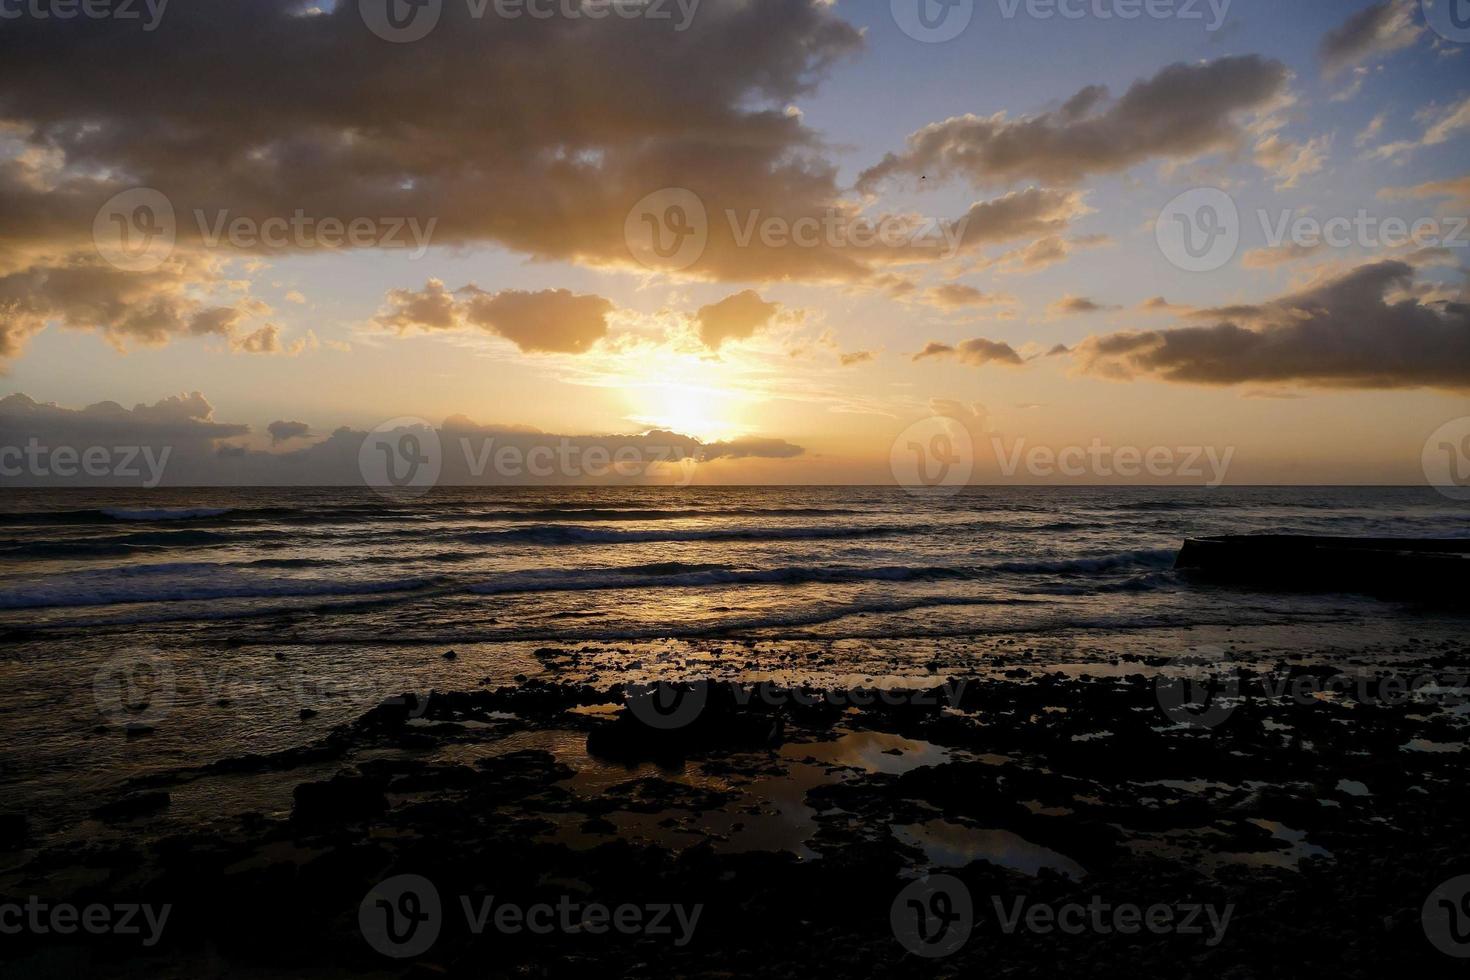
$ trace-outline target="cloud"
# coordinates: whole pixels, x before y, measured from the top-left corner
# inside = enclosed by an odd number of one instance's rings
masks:
[[[1388,117],[1388,113],[1379,113],[1361,130],[1355,138],[1355,146],[1362,148],[1374,142],[1381,134]]]
[[[310,435],[310,428],[308,424],[297,421],[290,421],[278,420],[270,423],[267,427],[267,432],[271,435],[272,445]]]
[[[781,439],[763,438],[743,438],[704,444],[700,458],[704,461],[712,461],[722,459],[744,459],[751,458],[774,459],[789,459],[803,455],[805,450],[801,447]]]
[[[1037,188],[1029,188],[994,200],[974,204],[955,225],[959,230],[962,249],[1058,232],[1078,218],[1092,212],[1085,202],[1085,195],[1079,192]]]
[[[858,189],[871,193],[889,177],[926,175],[930,180],[960,177],[977,186],[1002,185],[1026,178],[1071,185],[1090,175],[1121,172],[1155,157],[1181,161],[1240,146],[1246,135],[1237,118],[1242,112],[1265,110],[1285,93],[1289,75],[1284,64],[1254,56],[1224,58],[1204,64],[1175,64],[1134,85],[1118,101],[1107,102],[1107,90],[1095,85],[1081,90],[1058,111],[1013,120],[1000,113],[986,118],[968,114],[930,125],[909,136],[905,152],[891,155],[859,176]]]
[[[246,353],[259,354],[275,354],[281,352],[280,335],[280,327],[274,324],[268,324],[255,331],[235,341],[232,345],[235,349]]]
[[[182,247],[195,247],[204,239],[193,214],[261,223],[302,213],[315,220],[435,220],[434,247],[492,244],[538,259],[631,267],[623,229],[633,205],[660,187],[687,187],[715,217],[731,210],[786,219],[850,212],[818,134],[785,108],[816,89],[835,63],[863,49],[863,35],[831,3],[790,0],[705,4],[693,20],[474,17],[473,4],[444,3],[437,29],[412,45],[388,45],[364,28],[357,2],[339,2],[302,17],[300,0],[195,0],[172,6],[161,34],[149,34],[125,19],[8,19],[0,39],[0,101],[26,156],[0,162],[0,275],[20,253],[43,249],[59,255],[91,248],[92,219],[107,199],[132,186],[156,187],[173,203]],[[737,247],[725,221],[712,221],[709,247],[695,274],[707,278],[861,278],[871,262],[860,250]],[[189,43],[156,43],[163,32]]]
[[[868,350],[859,350],[849,353],[841,354],[839,359],[842,366],[848,367],[871,362],[876,359],[876,352]]]
[[[1191,307],[1170,303],[1164,296],[1158,296],[1145,301],[1139,305],[1139,310],[1148,313],[1162,313],[1181,314],[1189,311]]]
[[[1273,133],[1260,140],[1255,147],[1255,160],[1261,168],[1273,174],[1276,179],[1276,190],[1292,189],[1298,186],[1302,178],[1320,173],[1324,169],[1331,148],[1332,140],[1329,134],[1300,143]]]
[[[1208,385],[1293,382],[1320,387],[1355,389],[1432,388],[1470,390],[1470,306],[1463,300],[1435,304],[1413,299],[1414,269],[1404,262],[1381,262],[1364,266],[1317,286],[1258,305],[1241,305],[1195,314],[1219,320],[1212,325],[1089,337],[1074,352],[1084,372],[1117,379],[1148,377],[1175,382]]]
[[[767,325],[779,310],[779,304],[764,302],[754,290],[746,290],[699,309],[696,316],[700,338],[706,346],[716,350],[728,341],[748,339]]]
[[[515,290],[487,293],[472,287],[465,287],[471,293],[465,318],[470,324],[497,334],[516,344],[523,352],[582,353],[607,334],[607,316],[614,309],[611,302],[596,295],[576,295],[565,289],[543,291],[534,293]]]
[[[580,354],[585,352],[608,334],[607,317],[615,308],[610,301],[595,295],[578,295],[564,289],[533,292],[511,290],[489,293],[472,284],[451,292],[441,280],[431,278],[422,290],[394,289],[387,294],[385,311],[375,317],[375,323],[398,332],[456,330],[473,327],[509,340],[524,352]]]
[[[423,290],[393,289],[386,296],[388,311],[375,317],[376,323],[401,333],[416,329],[428,331],[461,329],[463,325],[462,312],[453,293],[447,289],[441,280],[430,279]]]
[[[1404,199],[1446,199],[1450,207],[1458,208],[1470,208],[1470,175],[1441,181],[1428,182],[1406,187],[1389,187],[1379,190],[1378,197],[1385,200]]]
[[[1412,0],[1385,0],[1357,12],[1341,25],[1327,34],[1320,43],[1319,54],[1324,70],[1330,75],[1375,55],[1393,52],[1412,45],[1424,32],[1414,17],[1418,4]]]
[[[1272,268],[1300,261],[1321,253],[1325,246],[1324,241],[1308,244],[1288,243],[1278,246],[1270,246],[1249,250],[1242,256],[1241,264],[1244,269],[1261,269]]]
[[[196,257],[181,257],[149,272],[125,272],[102,261],[95,255],[62,260],[40,260],[0,276],[0,360],[18,356],[31,336],[53,323],[72,329],[96,331],[120,351],[136,346],[159,346],[176,337],[231,337],[237,326],[250,317],[269,310],[263,303],[235,295],[227,303],[211,302],[209,289],[225,285],[219,265]]]
[[[1470,129],[1470,97],[1465,97],[1460,101],[1442,109],[1437,106],[1430,106],[1416,117],[1425,123],[1425,133],[1417,140],[1400,140],[1380,146],[1367,155],[1369,159],[1397,160],[1401,158],[1406,159],[1421,149],[1444,144],[1465,130]]]
[[[68,446],[81,455],[90,447],[110,448],[113,461],[128,447],[145,449],[126,458],[137,459],[136,473],[112,471],[104,476],[80,473],[74,478],[50,468],[31,468],[6,482],[15,485],[95,485],[136,486],[156,469],[164,486],[364,486],[360,457],[369,433],[344,426],[298,449],[275,449],[310,432],[305,423],[279,420],[268,425],[272,450],[258,449],[237,440],[250,434],[249,426],[215,421],[211,405],[196,391],[128,409],[109,401],[77,410],[34,401],[22,393],[0,398],[0,446],[39,446],[48,462],[54,450]],[[685,482],[705,463],[745,460],[789,460],[805,455],[805,448],[783,439],[755,435],[708,443],[676,432],[657,430],[639,433],[562,435],[517,425],[477,423],[459,414],[432,428],[432,439],[422,430],[420,448],[440,463],[439,485],[476,485]],[[0,461],[13,470],[14,458]]]
[[[914,362],[934,358],[954,358],[967,365],[978,366],[994,363],[1021,367],[1025,360],[1008,344],[981,338],[975,338],[951,345],[933,341],[929,342],[924,349],[911,357]]]
[[[924,292],[923,298],[926,303],[939,308],[950,309],[996,305],[1015,302],[1015,298],[1005,294],[987,293],[968,285],[957,283],[945,283],[930,288]]]
[[[1121,307],[1104,305],[1086,297],[1069,295],[1048,305],[1048,313],[1053,316],[1062,316],[1114,311]]]
[[[246,435],[250,432],[249,426],[216,422],[213,407],[199,391],[164,398],[150,405],[139,403],[130,410],[113,401],[104,401],[79,409],[64,408],[53,403],[38,403],[21,392],[0,398],[0,446],[24,446],[32,437],[45,446],[68,446],[79,449],[92,446],[195,445],[212,448],[214,440]]]
[[[998,274],[1031,274],[1064,261],[1079,249],[1109,247],[1117,244],[1111,237],[1104,234],[1077,236],[1069,240],[1057,235],[1049,235],[1021,248],[1010,250],[994,258],[978,263],[975,270],[995,269]]]

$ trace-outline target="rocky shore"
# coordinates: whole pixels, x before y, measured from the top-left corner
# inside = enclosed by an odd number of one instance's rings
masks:
[[[1401,685],[1402,674],[1282,663],[1261,671],[1195,665],[1166,676],[1138,662],[1097,677],[1015,668],[999,676],[944,678],[927,687],[819,689],[700,682],[639,688],[547,681],[397,696],[307,745],[134,778],[92,808],[92,822],[128,836],[38,842],[21,812],[0,816],[0,906],[33,907],[43,926],[0,937],[16,976],[772,976],[1237,977],[1455,975],[1464,966],[1427,935],[1423,910],[1435,887],[1470,870],[1465,686],[1453,684],[1463,650],[1428,650],[1413,670],[1437,682]],[[130,904],[170,910],[158,935],[57,929],[45,909]],[[183,822],[171,813],[222,796],[262,800],[260,808]],[[577,650],[546,650],[546,659],[579,657]]]

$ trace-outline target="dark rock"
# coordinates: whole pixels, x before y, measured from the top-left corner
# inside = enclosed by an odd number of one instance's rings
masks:
[[[314,824],[361,822],[386,811],[388,803],[382,782],[376,779],[339,773],[328,781],[298,785],[293,792],[293,806],[291,818],[295,823]]]
[[[586,750],[594,756],[626,762],[646,760],[679,760],[696,753],[717,750],[754,750],[779,746],[784,738],[784,720],[756,698],[743,704],[732,685],[700,682],[682,685],[660,685],[646,692],[633,692],[625,709],[612,721],[590,731]]]
[[[610,835],[616,833],[616,826],[606,819],[601,817],[593,817],[583,822],[580,828],[584,833],[606,835]]]
[[[14,813],[0,813],[0,850],[12,850],[22,846],[29,840],[29,824],[27,818],[20,814]]]
[[[170,803],[170,796],[167,792],[156,791],[134,793],[98,807],[92,811],[93,815],[107,821],[135,819],[167,808]]]

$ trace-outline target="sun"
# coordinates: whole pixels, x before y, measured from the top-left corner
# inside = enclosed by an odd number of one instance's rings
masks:
[[[707,442],[733,438],[746,433],[745,417],[750,405],[750,394],[730,385],[726,376],[729,366],[680,352],[662,352],[623,375],[618,384],[627,405],[626,417],[640,426],[671,431]]]
[[[633,408],[628,419],[646,427],[671,431],[709,442],[732,438],[740,434],[744,428],[734,421],[737,398],[733,393],[710,386],[671,381],[649,381],[632,384],[625,389]]]

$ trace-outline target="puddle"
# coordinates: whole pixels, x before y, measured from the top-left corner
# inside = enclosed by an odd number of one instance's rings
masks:
[[[1408,751],[1430,753],[1456,753],[1464,750],[1466,745],[1459,743],[1445,743],[1415,738],[1400,747],[1401,751]]]
[[[1064,855],[1028,841],[1012,832],[1000,829],[971,828],[945,820],[932,820],[924,823],[894,826],[891,831],[898,840],[923,850],[931,866],[957,869],[979,859],[1035,877],[1043,868],[1049,868],[1074,879],[1082,878],[1086,873],[1080,865]]]
[[[844,734],[833,741],[810,743],[789,744],[782,747],[780,754],[787,760],[798,761],[809,758],[821,764],[859,769],[868,774],[880,773],[898,775],[926,766],[938,765],[951,761],[955,756],[950,750],[929,742],[910,739],[888,733],[863,731]]]
[[[1221,856],[1226,860],[1239,864],[1257,867],[1266,866],[1297,870],[1302,859],[1313,857],[1333,859],[1331,852],[1319,846],[1308,843],[1305,839],[1306,833],[1288,827],[1278,822],[1252,817],[1248,822],[1270,832],[1274,838],[1292,845],[1285,851],[1274,851],[1250,853],[1235,853]]]

